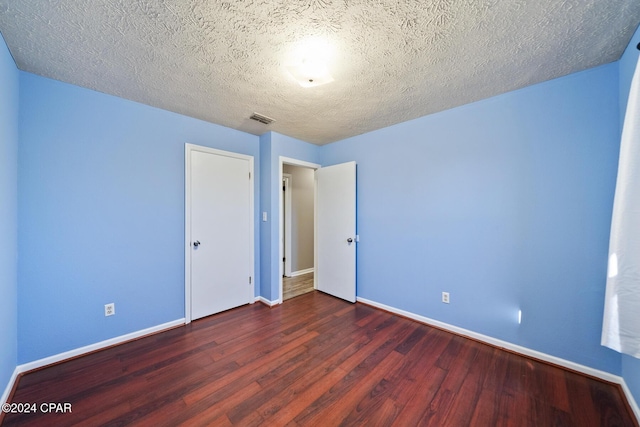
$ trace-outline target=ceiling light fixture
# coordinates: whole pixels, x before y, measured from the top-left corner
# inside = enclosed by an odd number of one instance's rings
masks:
[[[321,85],[329,83],[333,81],[333,78],[329,72],[327,64],[323,60],[315,58],[303,58],[298,65],[287,66],[289,72],[300,85],[307,88]]]
[[[329,64],[331,57],[332,50],[326,41],[319,39],[308,39],[299,43],[288,63],[286,68],[290,75],[303,87],[307,88],[321,85],[329,83],[334,80],[329,71]]]

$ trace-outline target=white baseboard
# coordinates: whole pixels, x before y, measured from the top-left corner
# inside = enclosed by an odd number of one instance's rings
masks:
[[[624,392],[626,398],[629,404],[629,405],[634,413],[638,422],[640,423],[640,408],[637,403],[633,395],[628,387],[623,377],[622,379],[621,386]]]
[[[357,301],[396,314],[409,318],[428,325],[433,326],[476,340],[526,356],[547,362],[606,381],[620,385],[631,408],[638,422],[640,422],[640,409],[633,395],[627,385],[623,377],[619,376],[570,361],[511,343],[432,319],[380,303],[357,296]]]
[[[367,299],[358,296],[356,301],[399,315],[464,336],[524,355],[548,362],[610,382],[620,384],[627,400],[638,421],[640,421],[640,409],[633,395],[622,377],[576,363],[511,343],[432,319]],[[19,374],[43,367],[55,363],[147,335],[185,324],[185,318],[176,320],[100,342],[17,366],[7,384],[0,400],[0,404],[6,402]],[[280,304],[279,300],[271,301],[261,296],[255,297],[255,302],[261,302],[270,307]]]
[[[259,296],[255,298],[255,302],[260,302],[270,307],[272,307],[276,305],[281,304],[281,301],[279,300],[271,301],[261,296]]]
[[[307,269],[301,270],[294,272],[292,272],[290,277],[294,277],[310,273],[313,273],[315,269],[313,267]]]
[[[0,400],[0,404],[2,404],[6,403],[8,399],[12,389],[16,381],[19,374],[18,369],[17,367],[16,367],[4,391]]]
[[[23,373],[75,357],[111,346],[165,330],[185,324],[185,319],[183,318],[152,327],[116,337],[93,344],[44,358],[35,361],[17,366],[18,373]]]
[[[508,342],[445,323],[380,303],[363,298],[357,296],[357,301],[375,307],[436,327],[504,349],[527,356],[557,365],[616,384],[623,384],[623,378],[619,376],[570,361]]]
[[[93,344],[44,358],[31,362],[19,365],[16,367],[12,376],[3,393],[1,403],[6,402],[18,376],[23,373],[59,362],[105,348],[148,335],[170,329],[185,324],[185,319],[183,318],[152,327],[116,337]]]

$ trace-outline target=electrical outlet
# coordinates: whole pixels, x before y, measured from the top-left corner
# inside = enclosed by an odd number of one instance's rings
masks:
[[[450,303],[450,296],[448,292],[442,292],[442,302],[448,304]]]
[[[110,304],[105,304],[104,308],[105,312],[105,316],[111,316],[115,314],[115,303],[108,303]]]

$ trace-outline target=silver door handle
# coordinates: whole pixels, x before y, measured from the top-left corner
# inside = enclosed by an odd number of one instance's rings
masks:
[[[197,248],[201,243],[198,241],[194,241],[193,244],[193,246]]]

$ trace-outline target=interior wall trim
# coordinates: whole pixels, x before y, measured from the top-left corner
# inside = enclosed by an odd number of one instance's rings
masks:
[[[256,297],[255,298],[255,302],[259,302],[264,304],[268,306],[268,307],[272,307],[281,303],[281,301],[279,300],[271,301],[262,296],[258,296]]]
[[[621,386],[626,398],[628,403],[636,418],[636,419],[640,425],[640,408],[626,382],[623,377],[621,379]]]
[[[8,403],[17,380],[19,374],[18,367],[16,367],[6,387],[5,388],[0,400],[0,404]],[[4,413],[0,412],[0,425],[2,422],[4,417]]]
[[[313,273],[315,270],[316,269],[312,267],[307,269],[296,271],[291,273],[291,277],[294,277],[310,273]]]
[[[630,407],[639,423],[640,421],[640,409],[625,381],[621,376],[616,375],[567,360],[505,341],[429,318],[407,311],[390,306],[361,297],[357,297],[357,301],[413,320],[475,340],[528,357],[559,366],[566,369],[574,371],[612,383],[620,385]]]

